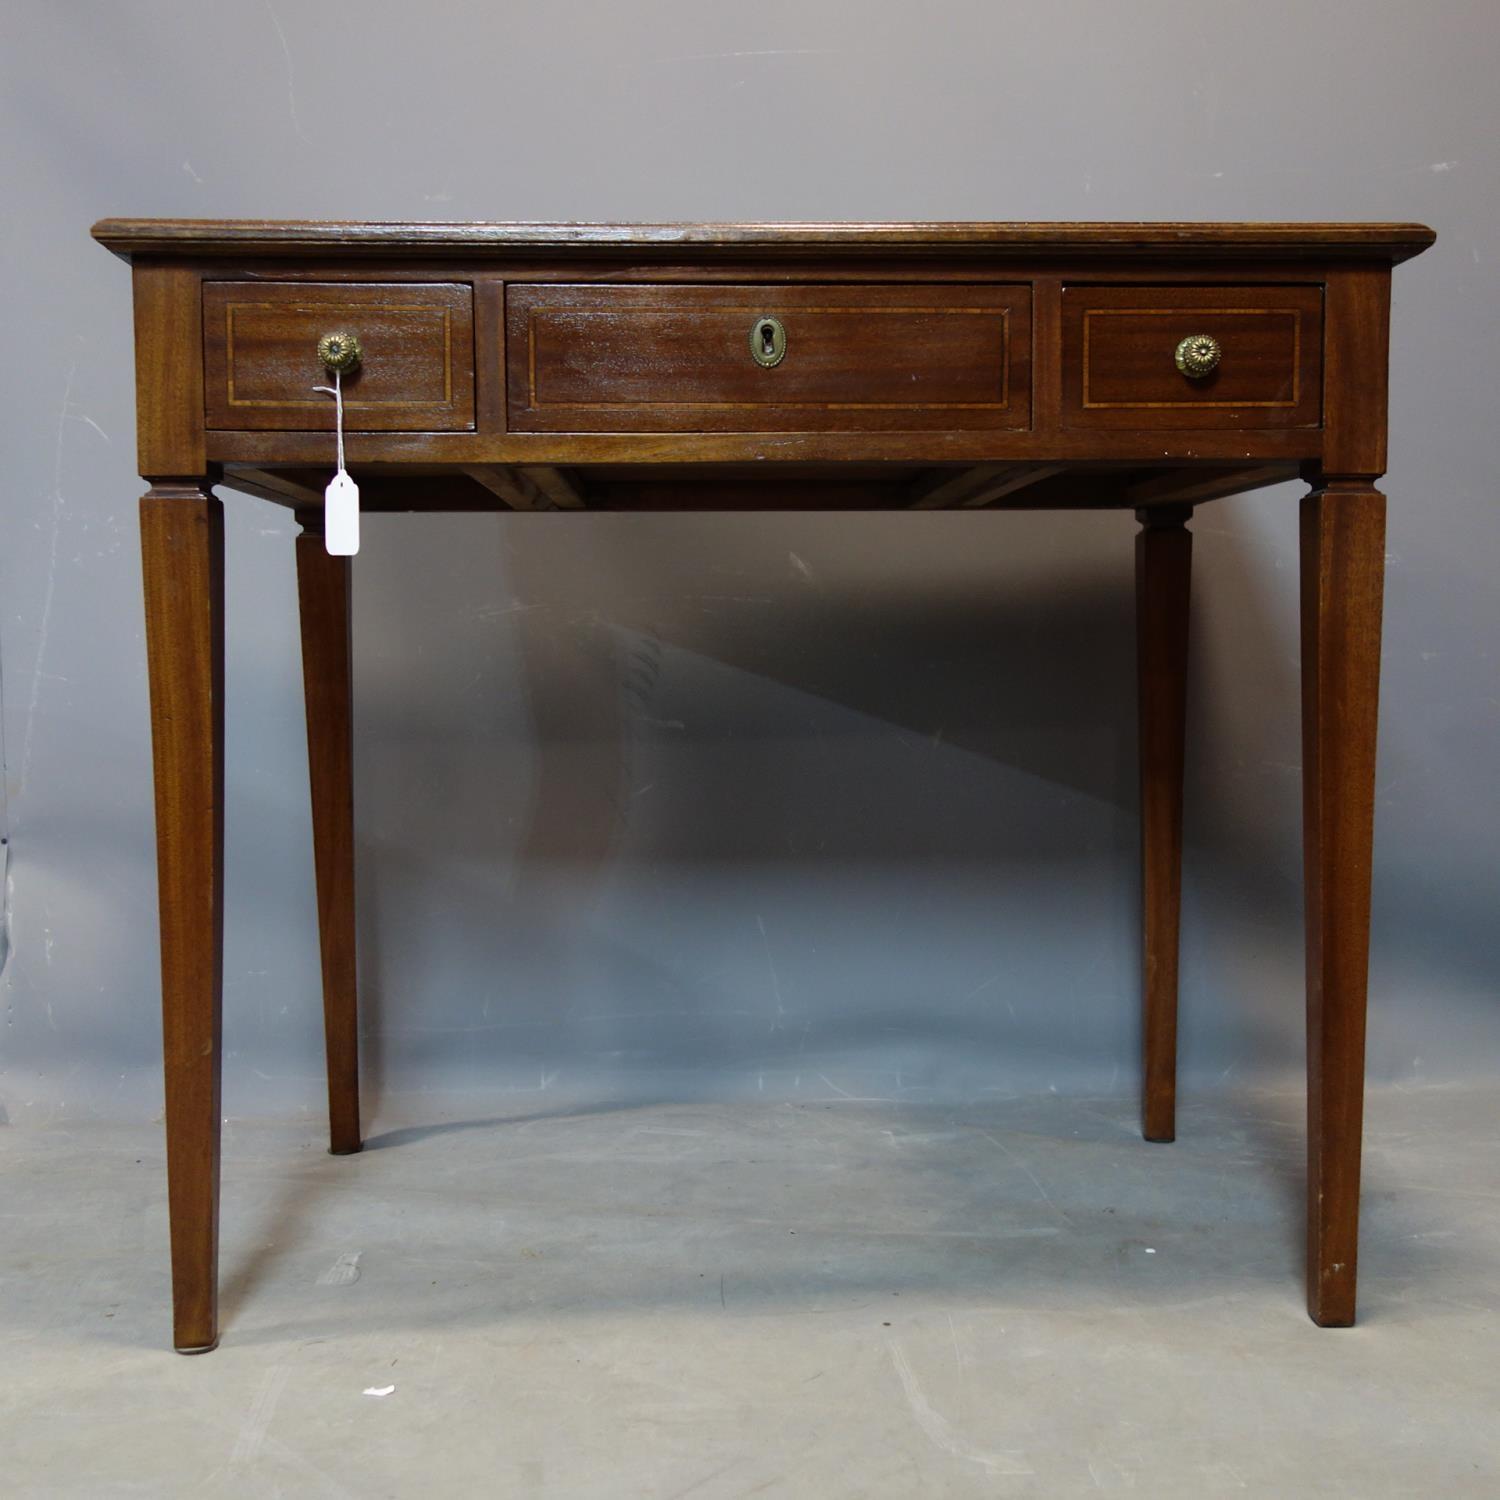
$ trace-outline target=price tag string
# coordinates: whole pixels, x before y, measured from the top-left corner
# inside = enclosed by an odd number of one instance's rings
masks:
[[[343,402],[341,388],[341,371],[334,368],[333,375],[334,383],[333,387],[325,386],[313,386],[314,391],[333,395],[336,403],[336,424],[337,470],[345,473],[344,427]]]
[[[344,411],[342,392],[341,371],[335,367],[333,371],[334,386],[313,386],[314,391],[330,394],[335,398],[337,471],[325,490],[324,525],[325,548],[331,556],[354,556],[359,550],[359,494],[357,485],[345,468]]]

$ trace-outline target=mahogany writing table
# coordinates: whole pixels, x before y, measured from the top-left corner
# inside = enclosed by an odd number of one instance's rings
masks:
[[[1135,515],[1143,909],[1144,1135],[1173,1139],[1190,518],[1199,503],[1301,476],[1301,577],[1308,1057],[1307,1296],[1318,1324],[1354,1321],[1377,694],[1384,550],[1388,311],[1392,267],[1433,242],[1424,226],[1373,224],[1002,224],[586,225],[103,220],[93,235],[133,264],[142,537],[156,793],[175,1346],[188,1353],[216,1344],[223,885],[223,526],[216,484],[293,507],[303,530],[296,541],[333,1152],[359,1150],[348,561],[325,550],[322,490],[334,467],[333,401],[313,389],[342,369],[350,466],[369,511],[662,509],[1129,508]]]

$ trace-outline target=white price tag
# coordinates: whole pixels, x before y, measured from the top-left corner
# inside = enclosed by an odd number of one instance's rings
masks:
[[[344,467],[344,423],[341,372],[334,370],[334,387],[317,386],[313,389],[334,395],[336,404],[335,422],[337,451],[337,472],[325,489],[324,531],[326,551],[334,556],[353,556],[359,551],[359,493],[357,485]]]
[[[331,556],[353,556],[359,551],[359,495],[358,486],[349,474],[341,468],[327,486],[325,492],[324,528],[326,549]]]

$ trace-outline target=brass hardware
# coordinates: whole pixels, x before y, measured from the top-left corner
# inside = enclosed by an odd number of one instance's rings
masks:
[[[1201,379],[1213,372],[1219,365],[1222,353],[1220,344],[1213,336],[1206,334],[1195,334],[1182,339],[1175,349],[1175,361],[1177,369],[1190,379]]]
[[[361,362],[362,350],[358,339],[355,335],[339,331],[325,334],[319,340],[317,350],[319,360],[330,370],[346,374]]]
[[[750,329],[749,340],[752,355],[758,364],[768,368],[779,364],[786,355],[787,339],[785,328],[777,318],[764,316],[757,319]]]

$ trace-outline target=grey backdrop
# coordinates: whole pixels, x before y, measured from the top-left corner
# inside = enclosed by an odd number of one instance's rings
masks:
[[[86,236],[102,214],[370,218],[1351,218],[1427,220],[1439,244],[1396,275],[1389,574],[1370,1043],[1374,1079],[1445,1080],[1492,1071],[1500,1042],[1497,964],[1496,418],[1500,9],[1473,3],[870,3],[396,3],[10,0],[3,32],[4,460],[0,595],[8,868],[0,1099],[12,1120],[137,1114],[159,1101],[153,844],[136,524],[128,273]],[[433,1091],[419,1108],[446,1109],[461,1091],[960,1098],[990,1090],[1132,1088],[1137,1037],[1130,519],[1003,515],[378,519],[356,572],[359,876],[370,1096]],[[1295,487],[1213,506],[1198,519],[1183,984],[1184,1077],[1192,1090],[1301,1065],[1301,990]],[[286,512],[229,495],[226,1111],[321,1108],[319,1009],[291,543]]]

